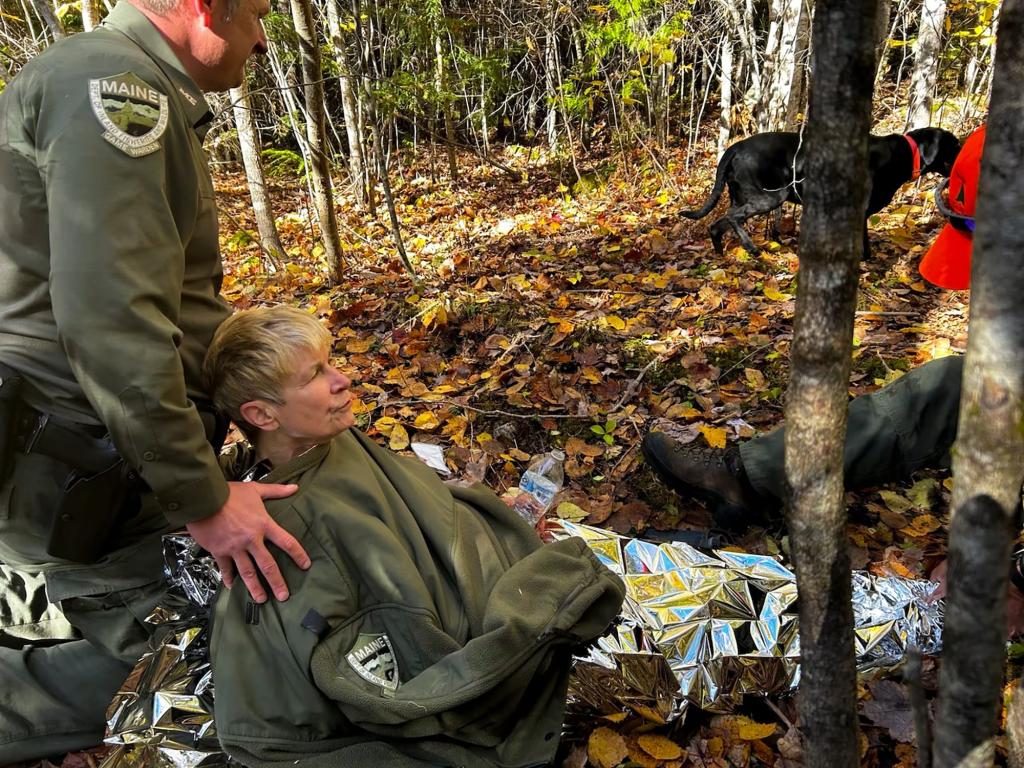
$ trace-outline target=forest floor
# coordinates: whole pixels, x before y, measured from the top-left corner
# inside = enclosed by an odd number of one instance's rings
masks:
[[[418,281],[413,282],[398,259],[383,204],[375,218],[358,212],[345,195],[338,202],[345,261],[333,286],[311,228],[304,182],[277,178],[272,187],[288,262],[270,275],[259,251],[244,176],[222,172],[217,178],[226,269],[225,295],[237,308],[284,301],[323,316],[336,337],[336,363],[354,379],[360,427],[395,450],[408,451],[411,439],[441,443],[454,477],[481,479],[499,492],[515,484],[531,457],[558,445],[567,453],[566,484],[558,504],[558,515],[630,535],[712,525],[704,507],[670,492],[644,464],[638,448],[643,435],[658,424],[680,436],[723,448],[781,423],[796,291],[799,208],[786,207],[778,240],[767,241],[763,219],[750,220],[749,230],[765,250],[759,257],[746,254],[733,240],[719,258],[707,238],[708,219],[695,222],[680,218],[679,211],[700,206],[713,182],[714,154],[670,151],[659,158],[665,171],[652,170],[651,152],[615,155],[572,165],[546,162],[534,148],[505,147],[498,159],[521,173],[513,177],[492,165],[463,164],[459,181],[431,176],[426,166],[407,167],[395,183],[396,206]],[[937,178],[904,188],[893,203],[870,222],[873,254],[862,264],[850,395],[867,393],[931,358],[962,351],[966,345],[967,293],[941,291],[921,281],[915,265],[943,222],[929,199]],[[640,740],[652,727],[634,718],[595,719],[593,735],[572,751],[566,764],[600,766],[800,766],[793,698],[783,697],[724,716],[689,712],[685,722],[654,731],[672,742]],[[853,566],[879,574],[924,578],[944,552],[951,483],[945,473],[931,471],[899,485],[847,494]],[[910,709],[904,687],[882,679],[860,687],[862,765],[915,765]],[[787,555],[784,531],[755,529],[734,542],[742,551]],[[935,691],[935,662],[925,663],[925,688]],[[68,768],[89,764],[76,754],[63,763]]]

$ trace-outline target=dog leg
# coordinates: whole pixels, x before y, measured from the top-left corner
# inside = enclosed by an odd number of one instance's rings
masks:
[[[786,199],[788,192],[787,188],[777,191],[767,192],[729,211],[724,219],[732,228],[748,253],[754,256],[761,254],[761,249],[756,246],[742,225],[750,218],[757,215],[770,213],[780,207]]]
[[[713,246],[717,254],[721,256],[724,252],[724,236],[730,225],[728,221],[724,217],[717,220],[710,226],[709,231]]]

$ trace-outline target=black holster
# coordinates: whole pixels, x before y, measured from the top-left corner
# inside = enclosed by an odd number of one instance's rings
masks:
[[[136,475],[127,469],[123,459],[119,459],[105,471],[91,474],[75,469],[64,480],[63,492],[52,517],[47,552],[54,557],[81,563],[94,563],[109,549],[111,532],[121,520],[131,517],[138,513],[141,502],[138,486],[130,479]]]
[[[5,364],[0,363],[0,484],[6,480],[13,468],[13,456],[17,438],[20,397],[23,380],[19,373]]]

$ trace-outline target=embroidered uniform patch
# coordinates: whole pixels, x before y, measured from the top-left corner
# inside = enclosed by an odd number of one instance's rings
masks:
[[[160,149],[158,141],[167,127],[169,114],[168,98],[133,73],[126,72],[117,75],[89,80],[89,93],[92,110],[105,130],[103,138],[117,148],[132,157],[141,157]]]
[[[399,684],[398,662],[387,634],[360,634],[346,657],[349,664],[358,675],[372,684],[380,686],[387,690],[394,692]]]

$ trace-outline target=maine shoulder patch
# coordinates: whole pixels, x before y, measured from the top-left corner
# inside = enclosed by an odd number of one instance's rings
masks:
[[[117,148],[132,157],[141,157],[160,149],[159,140],[167,127],[169,115],[168,97],[131,72],[125,72],[117,75],[89,80],[89,92],[92,109],[105,131],[103,138]]]
[[[399,675],[397,659],[387,634],[360,634],[346,657],[349,664],[358,675],[372,684],[380,686],[386,690],[393,692],[399,687]]]

